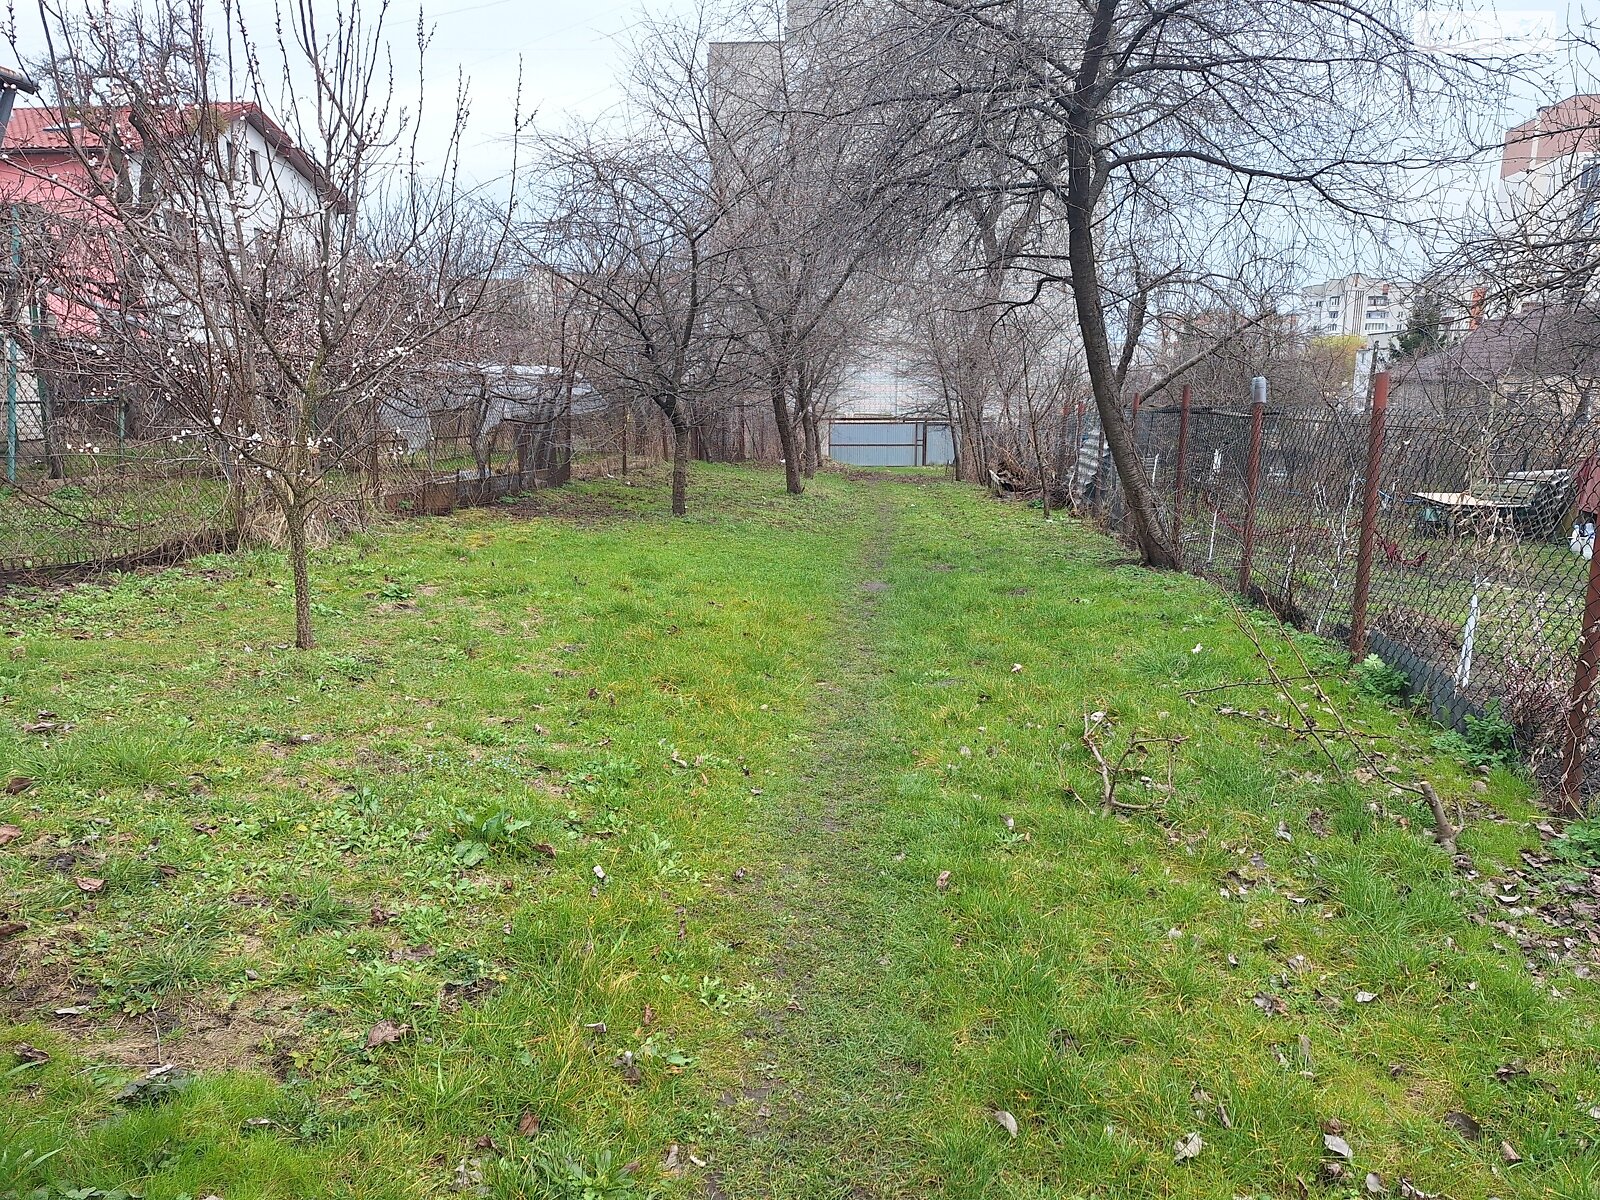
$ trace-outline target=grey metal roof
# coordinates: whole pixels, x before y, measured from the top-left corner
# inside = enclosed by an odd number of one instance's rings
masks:
[[[1482,322],[1454,345],[1394,366],[1393,373],[1397,383],[1432,384],[1491,384],[1509,379],[1600,378],[1600,317],[1590,311],[1548,307]]]

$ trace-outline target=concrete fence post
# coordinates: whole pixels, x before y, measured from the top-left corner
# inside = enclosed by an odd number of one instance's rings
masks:
[[[1260,460],[1267,392],[1267,379],[1258,376],[1251,380],[1252,400],[1250,418],[1250,441],[1246,472],[1246,503],[1239,577],[1239,591],[1248,597],[1249,592],[1256,528],[1256,518],[1259,489]]]
[[[1361,661],[1366,652],[1368,606],[1380,495],[1379,478],[1385,439],[1387,409],[1390,381],[1389,372],[1383,371],[1376,374],[1373,383],[1359,541],[1352,601],[1349,649],[1354,660]]]

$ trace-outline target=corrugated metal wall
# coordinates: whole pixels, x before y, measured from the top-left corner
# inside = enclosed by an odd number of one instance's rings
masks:
[[[837,420],[830,423],[828,456],[835,462],[848,465],[882,467],[945,466],[954,462],[954,442],[950,427],[944,423],[915,420],[895,421]]]

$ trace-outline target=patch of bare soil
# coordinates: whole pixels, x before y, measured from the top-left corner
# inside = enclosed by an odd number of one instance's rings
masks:
[[[821,469],[823,473],[837,475],[855,482],[925,486],[944,483],[954,479],[953,472],[927,469],[917,474],[912,474],[880,468],[864,468],[835,464],[825,464]]]
[[[287,1062],[287,1053],[298,1040],[301,1017],[295,996],[275,989],[262,989],[239,998],[233,1005],[222,1005],[217,997],[205,996],[172,1000],[145,1014],[117,1016],[91,1021],[82,1045],[83,1052],[107,1061],[141,1069],[169,1063],[193,1071],[260,1067],[278,1070]]]
[[[215,994],[172,998],[148,1013],[118,1014],[99,1005],[99,990],[76,976],[66,961],[37,944],[14,940],[0,948],[0,1017],[15,1023],[37,1022],[63,1032],[87,1058],[143,1069],[168,1063],[193,1070],[256,1067],[279,1070],[286,1061],[286,1052],[298,1042],[302,1018],[295,995],[270,988],[250,993],[229,1004]]]
[[[49,1020],[56,1009],[92,1006],[97,994],[96,989],[83,985],[67,963],[36,942],[14,938],[0,943],[0,1014],[10,1021],[20,1023],[36,1019]]]

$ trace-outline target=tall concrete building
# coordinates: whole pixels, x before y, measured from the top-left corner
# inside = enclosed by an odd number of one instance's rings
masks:
[[[949,465],[956,451],[944,400],[919,369],[893,314],[885,313],[851,350],[839,378],[817,397],[823,453],[834,461],[865,466],[910,466]],[[712,147],[712,171],[737,195],[745,150],[759,162],[764,144],[781,135],[775,119],[789,100],[787,71],[802,66],[808,56],[824,53],[840,11],[823,0],[789,0],[782,39],[711,42],[707,51],[708,100],[717,132]]]
[[[1409,297],[1399,284],[1356,273],[1307,287],[1299,293],[1299,329],[1312,337],[1360,336],[1366,340],[1369,348],[1384,351],[1393,349],[1397,336],[1405,330],[1410,312]]]

